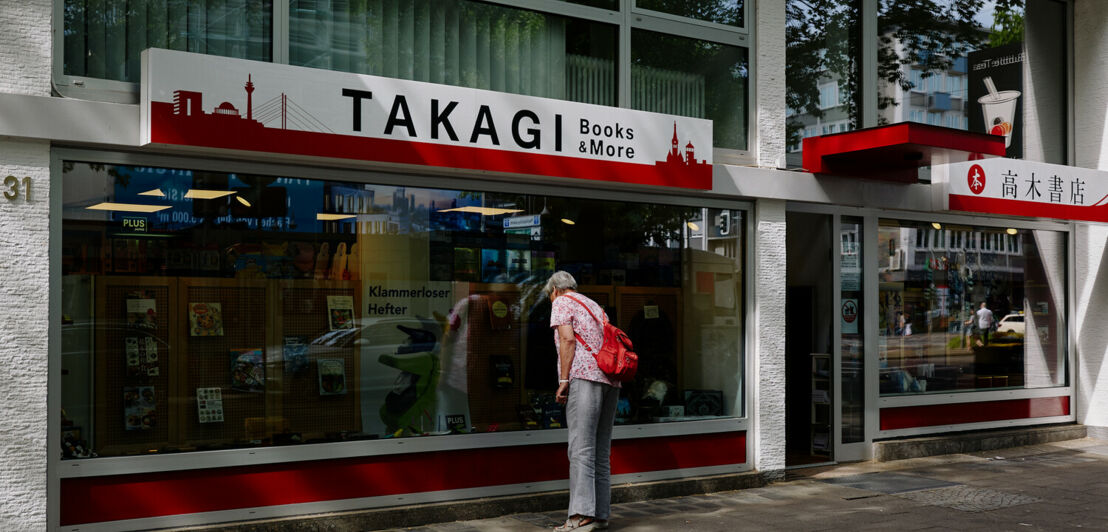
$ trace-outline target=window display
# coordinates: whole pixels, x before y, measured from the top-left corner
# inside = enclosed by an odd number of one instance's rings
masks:
[[[1057,231],[980,227],[909,221],[881,220],[879,231],[879,278],[880,390],[882,394],[922,393],[1062,386],[1067,384],[1065,311],[1066,305],[1066,234]]]
[[[549,300],[541,296],[541,286],[555,269],[570,271],[579,281],[581,293],[602,304],[613,323],[629,335],[640,358],[637,377],[623,387],[618,424],[690,421],[742,415],[743,211],[507,193],[434,189],[176,169],[122,166],[67,161],[63,163],[63,428],[69,435],[65,457],[111,456],[402,437],[564,428],[564,411],[554,400],[557,379]]]

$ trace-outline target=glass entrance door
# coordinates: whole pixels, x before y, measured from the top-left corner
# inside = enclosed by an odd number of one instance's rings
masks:
[[[835,366],[836,402],[839,413],[839,422],[835,428],[836,442],[836,456],[839,461],[859,460],[865,458],[865,342],[866,324],[865,269],[865,237],[863,218],[836,215],[838,240],[837,286],[838,328],[838,340],[834,350],[838,355]]]

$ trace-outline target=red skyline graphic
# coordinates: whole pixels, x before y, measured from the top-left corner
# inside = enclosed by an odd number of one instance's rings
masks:
[[[282,93],[254,108],[252,98],[256,87],[249,73],[245,85],[245,115],[229,101],[220,102],[209,114],[204,110],[202,92],[175,89],[172,102],[150,101],[150,139],[153,143],[380,162],[465,169],[700,189],[712,189],[712,165],[703,160],[697,162],[692,141],[686,143],[684,153],[680,151],[676,122],[670,148],[665,160],[651,164],[578,158],[566,155],[520,152],[472,146],[440,144],[416,141],[368,137],[336,133]]]

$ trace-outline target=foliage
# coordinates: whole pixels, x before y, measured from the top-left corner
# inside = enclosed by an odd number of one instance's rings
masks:
[[[1019,41],[1022,35],[1024,0],[996,0],[992,32],[981,27],[974,19],[986,6],[985,0],[878,0],[878,25],[877,74],[880,81],[911,90],[910,67],[922,71],[922,77],[926,78],[950,68],[955,60],[983,46]],[[840,90],[852,95],[846,106],[852,127],[860,126],[859,102],[861,19],[860,0],[788,0],[786,35],[787,50],[786,85],[786,103],[795,113],[818,117],[824,114],[819,105],[819,83],[831,80],[838,81]],[[797,142],[802,124],[793,116],[788,122],[789,143]],[[892,97],[878,95],[878,110],[897,104]]]

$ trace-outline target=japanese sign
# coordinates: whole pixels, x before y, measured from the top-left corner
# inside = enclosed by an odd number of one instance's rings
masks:
[[[299,156],[366,161],[703,189],[712,188],[712,121],[492,91],[150,48],[142,54],[141,116],[143,145],[182,146]]]
[[[1058,219],[1108,222],[1108,172],[1075,167],[1001,158],[996,158],[950,164],[938,169],[946,174],[948,208],[952,210]]]
[[[1023,132],[1023,64],[1024,56],[1022,42],[973,52],[968,55],[968,99],[969,131],[1005,136],[1006,158],[1022,158]]]

